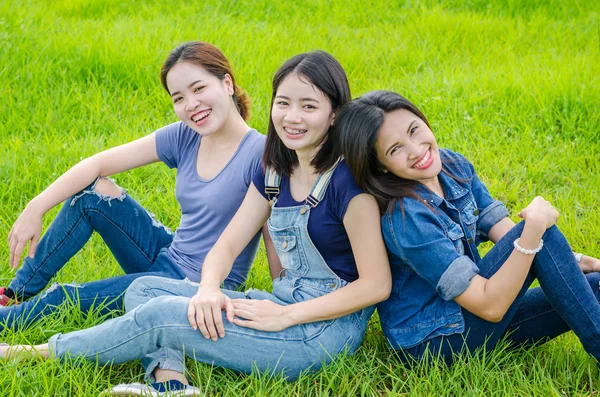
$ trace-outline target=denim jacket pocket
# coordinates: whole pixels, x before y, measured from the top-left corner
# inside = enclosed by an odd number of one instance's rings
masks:
[[[467,225],[472,225],[476,223],[478,221],[479,217],[479,211],[476,206],[476,203],[473,201],[469,201],[465,206],[461,212],[461,214],[463,217]]]
[[[476,205],[475,201],[469,201],[465,206],[461,212],[461,217],[463,218],[468,235],[466,239],[470,239],[470,242],[474,242],[476,238],[477,226],[477,222],[479,218],[479,212]]]
[[[456,250],[459,255],[464,255],[465,250],[464,249],[464,245],[462,239],[464,235],[463,231],[459,225],[453,223],[448,227],[447,234],[448,236],[455,246]]]

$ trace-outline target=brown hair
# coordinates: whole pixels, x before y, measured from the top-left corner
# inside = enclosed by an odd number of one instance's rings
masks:
[[[250,117],[250,100],[246,92],[236,85],[234,75],[228,60],[222,52],[218,48],[211,44],[199,41],[194,41],[185,43],[172,50],[163,64],[161,70],[161,82],[166,91],[169,92],[166,81],[167,75],[174,65],[180,62],[186,62],[202,68],[219,79],[224,79],[225,75],[229,75],[232,81],[234,90],[233,99],[239,113],[245,121]]]

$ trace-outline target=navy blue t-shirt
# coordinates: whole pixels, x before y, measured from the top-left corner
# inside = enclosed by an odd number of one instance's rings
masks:
[[[308,224],[308,233],[313,243],[331,270],[344,280],[351,282],[358,278],[358,274],[355,261],[349,239],[343,223],[343,219],[349,203],[354,197],[364,192],[356,186],[347,164],[342,160],[334,171],[323,200],[315,207],[311,209]],[[275,207],[290,207],[303,205],[304,201],[295,201],[291,195],[288,177],[281,177],[280,193]],[[252,182],[265,199],[264,171],[255,173]]]

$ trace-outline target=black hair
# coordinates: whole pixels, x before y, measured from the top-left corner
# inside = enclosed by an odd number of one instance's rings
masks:
[[[321,50],[296,55],[283,64],[275,74],[273,78],[271,108],[272,109],[277,90],[285,78],[294,72],[328,97],[334,112],[336,112],[351,99],[349,84],[347,77],[341,65],[334,57]],[[270,116],[266,142],[262,160],[264,167],[272,167],[279,175],[290,176],[294,168],[299,163],[295,151],[286,147],[278,136]],[[331,127],[325,136],[318,152],[310,163],[318,173],[324,172],[333,166],[340,155],[339,141],[335,135],[335,129]]]
[[[394,92],[380,90],[370,92],[348,103],[337,115],[335,128],[340,142],[340,148],[358,186],[366,192],[373,195],[377,200],[382,213],[393,204],[398,198],[405,197],[419,198],[416,192],[416,188],[419,182],[398,177],[390,172],[384,172],[377,157],[376,148],[376,140],[385,119],[386,114],[399,109],[406,109],[422,120],[429,128],[429,124],[424,114],[412,103],[404,97]]]

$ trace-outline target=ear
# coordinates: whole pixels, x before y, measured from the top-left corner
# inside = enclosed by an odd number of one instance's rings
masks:
[[[229,74],[225,74],[222,81],[226,88],[229,95],[233,95],[235,91],[233,81],[230,75]]]
[[[330,122],[330,126],[334,126],[333,125],[335,121],[335,117],[336,113],[334,111],[330,117],[331,118]]]

